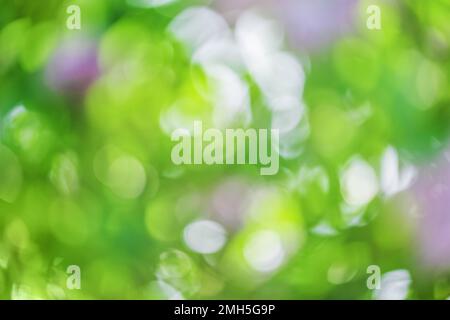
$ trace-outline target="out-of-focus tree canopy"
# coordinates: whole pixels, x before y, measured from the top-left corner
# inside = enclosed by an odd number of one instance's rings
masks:
[[[214,0],[40,0],[0,0],[0,299],[95,299],[114,298],[137,299],[334,299],[409,298],[444,299],[450,296],[450,152],[447,144],[450,122],[450,3],[446,0],[421,1],[341,0]],[[260,165],[175,165],[171,159],[171,133],[180,127],[189,130],[196,119],[206,127],[276,129],[280,131],[280,171],[274,176],[260,176]],[[381,11],[381,30],[367,28],[368,7],[375,4]],[[80,8],[80,30],[67,28],[72,4]],[[367,287],[373,265],[381,271],[381,287],[378,291]],[[81,289],[70,289],[71,266],[79,266]]]

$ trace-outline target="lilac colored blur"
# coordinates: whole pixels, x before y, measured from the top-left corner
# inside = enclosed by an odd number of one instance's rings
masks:
[[[422,170],[415,184],[412,189],[415,198],[418,202],[420,212],[418,227],[418,242],[421,259],[426,267],[438,270],[443,270],[450,267],[450,149],[438,160]]]
[[[97,47],[95,42],[91,40],[83,38],[72,38],[63,41],[55,51],[46,69],[46,81],[49,87],[53,90],[72,97],[76,97],[83,96],[91,84],[98,76],[100,72],[97,56]]]
[[[213,192],[210,206],[211,211],[215,220],[219,221],[222,224],[230,231],[234,231],[240,228],[243,222],[246,209],[248,208],[252,186],[243,180],[236,178],[231,178],[221,183]]]
[[[316,51],[324,48],[331,44],[342,36],[351,32],[354,28],[358,0],[274,0],[217,0],[216,5],[219,11],[226,17],[235,20],[240,12],[252,8],[260,8],[269,12],[285,26],[289,40],[293,46],[305,51]]]

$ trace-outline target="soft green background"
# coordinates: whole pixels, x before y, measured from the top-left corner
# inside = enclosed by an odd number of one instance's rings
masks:
[[[340,181],[342,170],[353,156],[363,158],[379,176],[381,159],[388,146],[395,146],[401,160],[420,167],[444,148],[450,126],[450,3],[446,0],[420,1],[361,1],[354,30],[318,51],[308,54],[288,43],[282,47],[305,66],[306,81],[303,96],[307,112],[301,124],[309,133],[296,141],[301,152],[290,158],[282,158],[277,176],[261,177],[256,166],[175,167],[169,158],[173,143],[161,127],[178,116],[167,111],[175,104],[187,119],[199,119],[211,125],[214,89],[201,65],[193,63],[192,51],[167,30],[174,18],[187,8],[205,3],[201,1],[185,0],[157,8],[138,8],[129,2],[114,0],[33,1],[0,0],[0,298],[85,299],[123,298],[128,299],[164,299],[178,297],[193,299],[240,298],[261,299],[371,299],[374,293],[366,287],[368,265],[379,265],[382,273],[405,268],[411,275],[408,298],[444,299],[450,296],[450,281],[445,272],[435,273],[422,268],[415,243],[415,224],[404,212],[403,202],[411,196],[403,194],[388,198],[380,193],[355,213],[359,221],[353,225],[344,210]],[[70,93],[51,89],[44,76],[53,53],[63,40],[81,36],[97,43],[102,73],[83,95],[74,97]],[[209,256],[196,253],[183,241],[183,229],[198,218],[221,222],[211,207],[211,199],[221,196],[222,185],[243,188],[224,205],[239,208],[233,201],[252,202],[227,230],[227,242],[221,250]],[[253,235],[268,229],[280,235],[286,254],[282,264],[267,274],[254,269],[245,258],[245,249]],[[247,127],[268,128],[272,115],[265,102],[264,92],[247,70],[241,74],[251,96],[252,119]],[[373,2],[382,7],[382,29],[374,32],[365,28],[365,8]],[[81,7],[82,30],[68,30],[66,9],[72,3]],[[81,268],[81,290],[66,289],[67,268],[71,264]],[[327,226],[331,234],[313,232],[319,224]]]

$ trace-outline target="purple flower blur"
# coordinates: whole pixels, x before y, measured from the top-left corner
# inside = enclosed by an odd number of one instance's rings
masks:
[[[53,90],[72,97],[79,97],[84,95],[86,91],[92,83],[100,74],[97,56],[97,47],[94,41],[83,38],[72,38],[63,41],[55,51],[50,61],[47,66],[46,73],[46,81],[49,87]]]
[[[225,16],[234,20],[239,13],[250,8],[261,8],[269,12],[285,26],[288,37],[293,46],[305,51],[314,51],[319,50],[331,44],[340,37],[352,31],[355,22],[358,0],[336,0],[332,1],[326,0],[264,0],[260,1],[250,0],[217,0],[216,5],[219,11]]]
[[[249,204],[252,186],[243,180],[236,178],[231,178],[221,183],[213,192],[211,202],[211,211],[215,220],[216,220],[225,226],[229,230],[233,231],[239,229],[242,225],[247,208]]]
[[[420,213],[418,227],[418,241],[420,256],[426,266],[434,269],[443,270],[450,268],[450,151],[447,151],[443,157],[426,168],[422,171],[413,187],[413,193],[418,202]]]
[[[293,45],[301,49],[305,49],[309,51],[321,49],[352,30],[355,17],[355,12],[358,0],[337,0],[333,1],[325,0],[278,0],[279,5],[277,8],[282,21],[286,26],[288,35]]]

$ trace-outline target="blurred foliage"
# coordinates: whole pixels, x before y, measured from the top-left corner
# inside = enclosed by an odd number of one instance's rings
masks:
[[[360,1],[354,8],[355,19],[352,30],[311,52],[275,34],[281,43],[279,69],[271,70],[269,79],[260,77],[258,60],[252,64],[229,53],[217,56],[216,69],[202,62],[199,50],[203,35],[213,41],[224,21],[227,32],[247,26],[242,21],[220,20],[215,1],[27,0],[0,0],[0,299],[38,298],[47,299],[91,299],[114,298],[137,299],[199,298],[324,299],[371,299],[375,293],[366,287],[368,265],[379,265],[383,274],[393,270],[409,270],[412,284],[407,288],[409,298],[444,299],[450,296],[450,279],[446,272],[432,272],[423,267],[417,254],[415,236],[416,222],[402,203],[411,195],[388,196],[379,183],[382,158],[388,148],[395,148],[401,163],[421,167],[445,148],[450,127],[450,3],[446,0],[420,1]],[[171,161],[171,130],[199,120],[212,127],[226,118],[230,127],[269,128],[278,122],[287,130],[282,136],[281,165],[278,175],[261,177],[256,166],[174,166]],[[273,108],[273,94],[293,89],[302,115]],[[382,30],[366,29],[366,6],[375,3],[382,8]],[[81,30],[66,29],[67,7],[73,3],[81,7]],[[81,290],[67,289],[67,266],[78,265],[81,271]],[[235,92],[248,92],[249,110],[219,109],[235,103]],[[354,194],[352,180],[363,175],[362,188],[376,188],[373,194]],[[251,36],[238,45],[252,51]],[[196,20],[191,10],[200,8],[208,9]],[[293,83],[304,76],[304,87],[297,88]],[[197,220],[206,220],[210,224],[194,225]],[[262,32],[252,36],[264,38],[267,34]],[[188,24],[198,21],[196,29]]]

